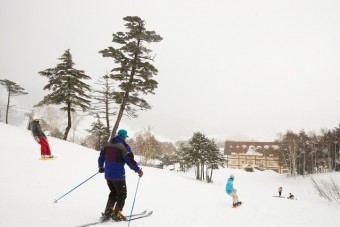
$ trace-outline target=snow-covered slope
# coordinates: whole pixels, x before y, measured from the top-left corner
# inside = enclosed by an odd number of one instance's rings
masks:
[[[155,211],[151,217],[132,222],[129,226],[148,227],[187,227],[191,226],[200,227],[213,226],[217,227],[230,226],[309,226],[338,226],[340,222],[340,204],[328,203],[318,196],[307,177],[290,178],[270,171],[250,173],[241,170],[223,169],[216,171],[213,176],[214,184],[196,181],[192,173],[181,173],[165,170],[143,167],[144,175],[141,179],[134,209],[136,211],[147,209]],[[98,174],[54,204],[55,200],[97,172],[97,162],[98,152],[81,146],[53,138],[49,138],[52,153],[58,156],[58,160],[46,161],[38,161],[40,147],[34,140],[29,131],[0,123],[0,174],[1,178],[0,195],[0,226],[27,227],[76,226],[97,220],[104,207],[109,192],[102,174]],[[235,209],[231,208],[231,198],[226,195],[224,189],[227,178],[232,172],[235,176],[235,185],[238,190],[240,199],[245,202],[242,207]],[[127,168],[127,176],[128,196],[124,210],[124,214],[129,214],[132,204],[138,180],[138,176]],[[279,186],[283,186],[283,196],[292,192],[299,200],[278,199],[273,197],[277,192]],[[315,178],[333,179],[340,185],[340,173],[317,174]],[[106,223],[98,226],[127,226],[127,223]]]

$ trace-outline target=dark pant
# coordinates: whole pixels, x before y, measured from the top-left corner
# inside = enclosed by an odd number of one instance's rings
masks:
[[[127,193],[126,182],[124,181],[111,181],[107,180],[108,188],[109,186],[110,192],[108,197],[107,206],[106,204],[105,214],[109,214],[113,209],[116,211],[122,211],[125,204],[125,200],[127,197]]]

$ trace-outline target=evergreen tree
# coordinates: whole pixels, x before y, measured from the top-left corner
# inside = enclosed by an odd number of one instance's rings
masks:
[[[106,128],[104,125],[101,121],[99,115],[96,116],[97,120],[97,121],[91,124],[91,129],[85,130],[90,133],[89,140],[92,140],[92,144],[90,144],[90,147],[96,150],[99,150],[107,143],[109,135],[108,136]]]
[[[145,43],[150,43],[162,41],[162,37],[157,34],[153,31],[147,31],[145,28],[145,22],[140,18],[136,16],[129,16],[122,19],[128,23],[124,24],[128,31],[126,32],[118,32],[112,35],[114,36],[112,42],[119,46],[116,48],[112,47],[99,51],[103,57],[111,57],[118,66],[110,71],[113,73],[110,75],[112,79],[118,82],[120,91],[115,91],[113,97],[116,103],[120,105],[116,121],[111,134],[113,136],[115,135],[122,117],[124,113],[132,117],[137,117],[136,113],[138,109],[143,110],[151,109],[151,107],[147,101],[143,99],[140,95],[154,94],[154,91],[157,87],[158,83],[153,78],[153,76],[158,74],[158,70],[150,63],[155,58],[151,54],[151,50],[145,47]]]
[[[213,170],[218,169],[220,165],[223,167],[225,160],[223,154],[219,150],[217,145],[214,141],[207,138],[204,134],[200,132],[196,132],[186,145],[185,143],[180,144],[178,156],[181,161],[184,162],[187,167],[195,166],[196,179],[201,180],[207,180],[207,182],[212,182],[212,178]]]
[[[82,80],[87,80],[92,78],[88,77],[83,70],[79,70],[74,68],[75,63],[73,62],[71,53],[69,49],[64,52],[64,53],[59,59],[61,62],[54,68],[49,68],[43,71],[39,72],[40,75],[48,78],[49,80],[48,84],[44,88],[44,90],[49,90],[53,92],[44,97],[44,99],[39,103],[35,106],[50,105],[65,105],[60,109],[67,112],[67,117],[68,121],[67,126],[64,133],[63,139],[67,141],[68,134],[70,130],[72,125],[71,118],[71,112],[76,110],[76,108],[80,108],[83,112],[90,108],[90,102],[88,93],[90,90],[90,86],[83,82]]]
[[[310,150],[310,146],[308,145],[309,141],[308,135],[306,134],[304,130],[301,130],[298,135],[298,148],[299,146],[298,153],[298,160],[297,169],[297,173],[301,175],[305,175],[306,173],[306,158],[311,151]]]
[[[189,141],[189,147],[190,145],[189,154],[189,161],[192,165],[196,166],[196,179],[203,180],[204,180],[204,164],[206,156],[206,152],[208,149],[209,144],[209,140],[203,133],[197,132],[195,133],[194,133],[192,138]]]
[[[190,161],[190,148],[189,144],[181,142],[178,146],[179,147],[176,153],[176,157],[179,162],[181,171],[185,172],[188,169],[192,167],[192,165]]]
[[[208,183],[211,183],[212,181],[213,170],[218,169],[219,169],[219,166],[224,167],[225,159],[224,154],[220,152],[220,151],[217,144],[216,144],[214,140],[210,140],[209,145],[209,149],[207,150],[206,167],[207,172],[206,173],[206,179]],[[209,172],[210,170],[210,174]]]
[[[6,79],[2,79],[4,80],[0,80],[0,84],[4,86],[6,89],[8,93],[7,99],[6,114],[6,124],[8,124],[8,116],[10,105],[10,103],[11,97],[16,96],[25,95],[29,93],[25,92],[25,89],[23,88],[19,85],[14,82],[11,81]]]

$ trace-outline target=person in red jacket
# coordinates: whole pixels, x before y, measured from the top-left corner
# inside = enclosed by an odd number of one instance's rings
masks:
[[[39,143],[41,146],[41,158],[46,159],[50,158],[54,158],[54,157],[51,153],[50,147],[46,136],[42,130],[42,129],[39,123],[40,119],[40,117],[36,115],[35,114],[32,118],[31,129],[32,134],[37,143]]]

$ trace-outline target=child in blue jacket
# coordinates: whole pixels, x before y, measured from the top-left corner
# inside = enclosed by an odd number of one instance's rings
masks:
[[[241,205],[243,203],[238,200],[237,190],[235,189],[233,184],[234,180],[234,175],[231,174],[228,180],[226,185],[226,189],[225,189],[227,194],[231,196],[233,200],[233,207],[236,207]]]

